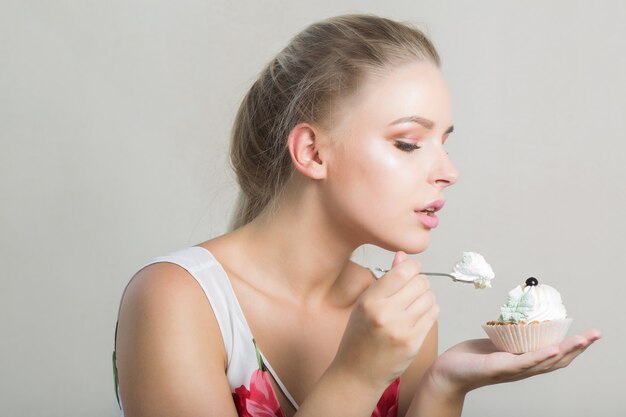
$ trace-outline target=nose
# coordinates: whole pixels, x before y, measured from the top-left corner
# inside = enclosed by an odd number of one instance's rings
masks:
[[[443,188],[450,186],[457,182],[459,176],[459,172],[452,162],[447,153],[442,148],[442,154],[439,162],[434,173],[435,183],[439,186]]]

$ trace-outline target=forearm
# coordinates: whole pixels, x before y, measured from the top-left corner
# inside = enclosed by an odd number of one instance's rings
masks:
[[[459,417],[461,415],[466,394],[461,392],[445,391],[427,374],[422,379],[415,394],[407,412],[405,417]]]
[[[321,416],[336,417],[370,417],[378,401],[384,390],[384,386],[375,387],[356,378],[331,366],[325,373],[312,391],[301,405],[294,417],[317,417]]]

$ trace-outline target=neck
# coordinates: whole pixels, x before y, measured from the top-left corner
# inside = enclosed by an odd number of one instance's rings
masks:
[[[338,232],[332,221],[321,208],[313,186],[304,188],[295,193],[286,193],[281,200],[272,210],[265,210],[257,219],[232,233],[231,237],[237,249],[245,251],[248,262],[239,273],[252,279],[276,296],[288,298],[304,304],[313,305],[320,305],[325,301],[342,302],[336,299],[337,294],[346,294],[345,277],[357,268],[350,260],[352,253],[359,245],[355,242],[348,241]]]

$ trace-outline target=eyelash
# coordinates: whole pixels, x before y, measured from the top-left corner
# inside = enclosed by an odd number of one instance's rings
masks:
[[[402,151],[407,152],[411,152],[413,151],[421,148],[419,145],[398,140],[396,140],[395,143],[396,148],[397,148]]]

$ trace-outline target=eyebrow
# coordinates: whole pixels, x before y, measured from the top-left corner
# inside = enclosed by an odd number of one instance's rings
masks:
[[[436,123],[428,119],[418,116],[406,116],[408,117],[403,117],[392,122],[388,125],[393,125],[405,123],[415,123],[419,124],[427,129],[432,129]],[[454,126],[450,126],[446,131],[445,134],[453,133]]]

